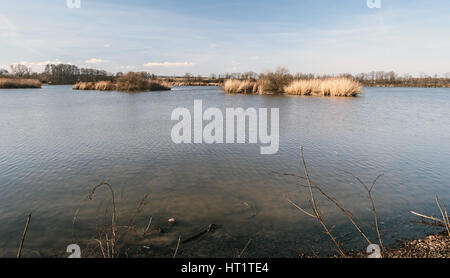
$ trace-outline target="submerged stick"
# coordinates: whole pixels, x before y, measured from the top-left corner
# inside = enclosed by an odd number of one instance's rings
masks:
[[[150,228],[152,222],[152,218],[154,217],[151,217],[147,226],[145,230],[144,231],[143,236],[146,236],[147,233]]]
[[[176,258],[178,251],[181,240],[181,236],[180,234],[178,241],[176,249],[174,253],[173,258]]]
[[[27,220],[23,233],[20,243],[19,249],[17,254],[17,258],[20,258],[22,253],[23,245],[27,232],[28,228],[32,215],[31,212],[28,216]]]
[[[420,217],[427,219],[432,220],[439,223],[443,223],[444,222],[440,219],[434,217],[428,216],[418,213],[414,211],[409,211],[413,214]]]
[[[238,258],[241,258],[244,253],[251,243],[252,241],[252,239],[250,239],[245,246],[242,251],[238,254]]]

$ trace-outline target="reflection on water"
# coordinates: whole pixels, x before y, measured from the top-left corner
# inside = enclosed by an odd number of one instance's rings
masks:
[[[93,202],[84,199],[93,185],[105,180],[112,184],[118,197],[119,219],[129,219],[143,195],[150,194],[148,204],[137,220],[138,227],[145,228],[151,216],[153,225],[167,230],[164,234],[154,233],[135,242],[135,246],[151,246],[141,254],[148,256],[171,256],[180,234],[185,239],[213,223],[219,227],[215,232],[182,246],[178,256],[203,257],[235,257],[251,237],[252,243],[246,252],[249,257],[293,257],[314,251],[333,253],[332,246],[315,221],[302,214],[285,200],[286,195],[304,208],[308,207],[307,192],[295,178],[272,173],[277,172],[302,174],[299,162],[299,146],[304,146],[312,178],[356,214],[371,237],[375,240],[370,209],[365,193],[345,171],[350,171],[369,182],[380,173],[385,174],[376,187],[374,194],[382,223],[381,228],[387,243],[394,243],[394,238],[421,236],[426,228],[411,223],[410,209],[435,215],[434,194],[439,193],[443,202],[450,203],[450,89],[433,89],[367,88],[360,98],[324,98],[230,95],[222,94],[219,88],[176,88],[172,91],[135,94],[90,91],[74,93],[69,86],[52,86],[37,90],[0,90],[0,224],[0,257],[11,257],[15,255],[27,214],[32,211],[33,215],[24,251],[25,256],[49,256],[62,253],[72,240],[72,223],[74,212],[80,208],[75,228],[76,241],[91,238],[105,219],[110,203],[108,191],[100,190]],[[205,107],[255,107],[280,108],[280,151],[277,155],[261,156],[257,145],[213,145],[195,144],[176,145],[171,142],[170,134],[173,124],[170,120],[172,109],[179,107],[192,108],[195,99],[202,99]],[[347,223],[345,218],[324,200],[319,201],[327,222],[348,248],[365,247],[364,242]],[[177,225],[169,226],[166,219],[177,218]]]

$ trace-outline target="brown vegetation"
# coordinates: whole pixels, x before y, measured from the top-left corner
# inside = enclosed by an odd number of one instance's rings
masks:
[[[0,88],[4,89],[13,88],[41,88],[42,84],[39,80],[31,79],[22,79],[4,78],[0,78]]]
[[[357,96],[361,92],[362,86],[360,83],[355,81],[348,78],[331,78],[320,80],[321,79],[299,80],[294,81],[284,88],[285,93],[291,95],[299,95],[322,96]]]
[[[367,232],[363,231],[363,227],[352,213],[344,207],[344,204],[324,191],[322,187],[311,180],[303,152],[303,147],[301,147],[301,161],[305,175],[303,176],[294,174],[278,173],[287,176],[295,177],[300,179],[300,184],[309,189],[310,204],[312,213],[305,210],[287,198],[288,202],[304,214],[317,220],[333,243],[340,257],[358,257],[405,258],[438,258],[450,256],[450,222],[446,208],[439,203],[439,198],[436,196],[436,203],[441,214],[441,218],[423,215],[416,212],[411,212],[415,215],[434,222],[432,226],[439,226],[445,228],[447,232],[439,234],[427,236],[426,238],[417,240],[405,241],[398,247],[394,248],[386,248],[383,243],[382,236],[380,230],[379,221],[372,193],[375,186],[378,180],[382,175],[377,176],[370,185],[365,184],[361,179],[349,172],[346,172],[355,178],[366,192],[369,201],[373,216],[374,222],[373,228],[376,232],[377,240],[372,242],[368,236]],[[344,252],[342,242],[339,242],[332,229],[328,226],[317,202],[318,196],[322,196],[330,202],[343,213],[364,240],[370,246],[362,251],[353,252],[355,251]],[[304,254],[300,257],[307,257]],[[368,253],[369,251],[374,253]]]
[[[356,96],[361,93],[362,85],[358,82],[346,77],[334,78],[326,78],[320,79],[316,78],[306,79],[297,79],[300,77],[294,77],[287,72],[284,68],[278,68],[274,73],[270,72],[263,74],[257,79],[250,79],[244,80],[232,79],[226,80],[223,87],[226,93],[235,94],[239,93],[244,94],[282,94],[291,95],[314,96],[340,96],[351,97]]]
[[[77,82],[73,87],[74,90],[94,90],[109,91],[114,90],[131,92],[146,91],[158,91],[169,90],[171,89],[170,85],[166,82],[157,80],[150,79],[142,73],[137,73],[131,72],[127,74],[118,77],[116,82],[114,83],[110,81],[88,82]]]

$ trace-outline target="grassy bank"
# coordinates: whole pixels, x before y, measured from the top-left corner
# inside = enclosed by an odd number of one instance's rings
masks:
[[[113,90],[130,92],[149,91],[156,91],[171,90],[170,84],[166,82],[158,80],[149,79],[138,73],[129,73],[125,75],[120,77],[114,82],[109,81],[89,82],[77,82],[73,87],[74,90],[90,90],[111,91]]]
[[[42,84],[39,80],[33,79],[22,79],[4,78],[0,78],[0,87],[1,89],[20,88],[41,88]]]

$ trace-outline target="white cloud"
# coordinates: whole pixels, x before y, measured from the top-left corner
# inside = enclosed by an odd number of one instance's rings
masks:
[[[105,63],[106,61],[101,59],[93,58],[90,59],[85,61],[85,63],[92,64]]]
[[[56,64],[54,65],[62,64],[62,62],[58,59],[57,59],[53,61],[47,61],[33,62],[23,61],[16,63],[12,63],[15,65],[19,64],[24,65],[30,67],[36,66],[40,67],[45,66],[49,64]],[[71,63],[67,63],[65,64],[69,64]]]
[[[145,64],[144,65],[144,66],[149,67],[180,67],[193,66],[194,64],[195,63],[187,62],[150,62]]]

